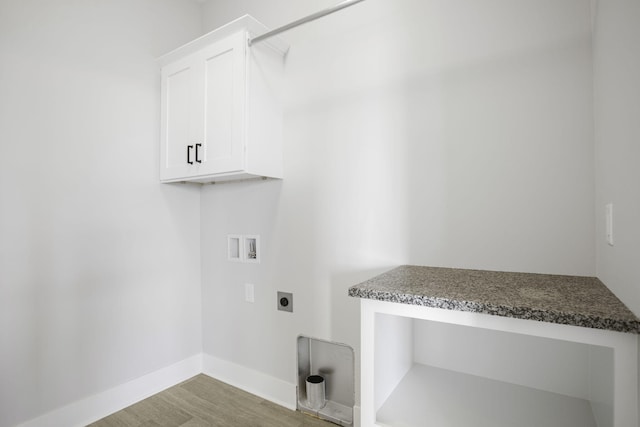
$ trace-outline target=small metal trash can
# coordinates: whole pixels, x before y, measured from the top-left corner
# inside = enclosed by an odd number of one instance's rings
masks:
[[[326,402],[325,395],[325,381],[323,376],[317,375],[311,375],[306,378],[306,386],[307,402],[310,409],[317,410],[321,409],[325,406]]]

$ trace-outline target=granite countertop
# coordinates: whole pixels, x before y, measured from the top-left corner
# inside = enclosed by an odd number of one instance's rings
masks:
[[[597,278],[589,277],[503,272],[415,266],[401,266],[349,288],[349,296],[384,301],[452,310],[482,313],[500,316],[640,334],[640,320]]]

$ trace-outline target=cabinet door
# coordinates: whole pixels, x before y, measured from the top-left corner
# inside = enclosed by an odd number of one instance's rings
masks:
[[[203,75],[202,86],[199,90],[203,97],[203,125],[199,141],[203,141],[202,163],[197,165],[198,175],[220,174],[234,172],[244,169],[245,95],[245,82],[246,64],[245,57],[247,40],[245,33],[241,32],[218,42],[198,53]]]
[[[193,167],[189,162],[195,163],[195,143],[201,124],[198,120],[201,108],[198,104],[198,80],[199,68],[194,56],[190,56],[181,60],[163,67],[161,75],[162,82],[161,87],[161,124],[161,166],[160,170],[161,180],[167,180],[184,178],[193,174]]]

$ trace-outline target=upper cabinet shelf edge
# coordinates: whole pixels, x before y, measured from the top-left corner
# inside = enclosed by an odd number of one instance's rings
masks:
[[[281,92],[285,54],[289,47],[279,37],[248,47],[248,39],[268,31],[266,27],[250,16],[246,15],[159,58],[161,69],[161,111],[160,182],[194,182],[201,183],[260,177],[282,178],[282,112]]]

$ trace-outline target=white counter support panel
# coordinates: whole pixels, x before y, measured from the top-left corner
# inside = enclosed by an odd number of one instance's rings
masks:
[[[472,419],[474,426],[511,427],[545,426],[582,427],[634,427],[638,425],[638,343],[636,334],[543,322],[367,299],[361,299],[361,426],[421,426],[453,427]],[[459,339],[466,334],[469,338],[481,334],[489,347],[493,341],[507,343],[513,338],[513,354],[505,344],[499,350],[502,361],[507,361],[513,373],[518,366],[535,371],[522,376],[507,373],[500,377],[498,362],[488,371],[480,363],[472,363],[467,372],[457,369],[454,360],[448,366],[445,358],[442,366],[431,366],[421,363],[427,350],[446,346],[445,338]],[[535,348],[540,342],[546,350],[557,351],[557,358],[550,352],[536,354]],[[475,342],[476,349],[490,355],[494,348],[482,349],[483,342]],[[458,354],[473,360],[475,347],[468,347],[470,355]],[[557,381],[566,377],[571,384],[564,386]],[[547,370],[550,365],[558,374],[551,375]],[[465,343],[456,342],[460,354]],[[542,371],[535,372],[537,364]],[[527,358],[529,346],[532,354]],[[527,377],[536,379],[529,383]]]

